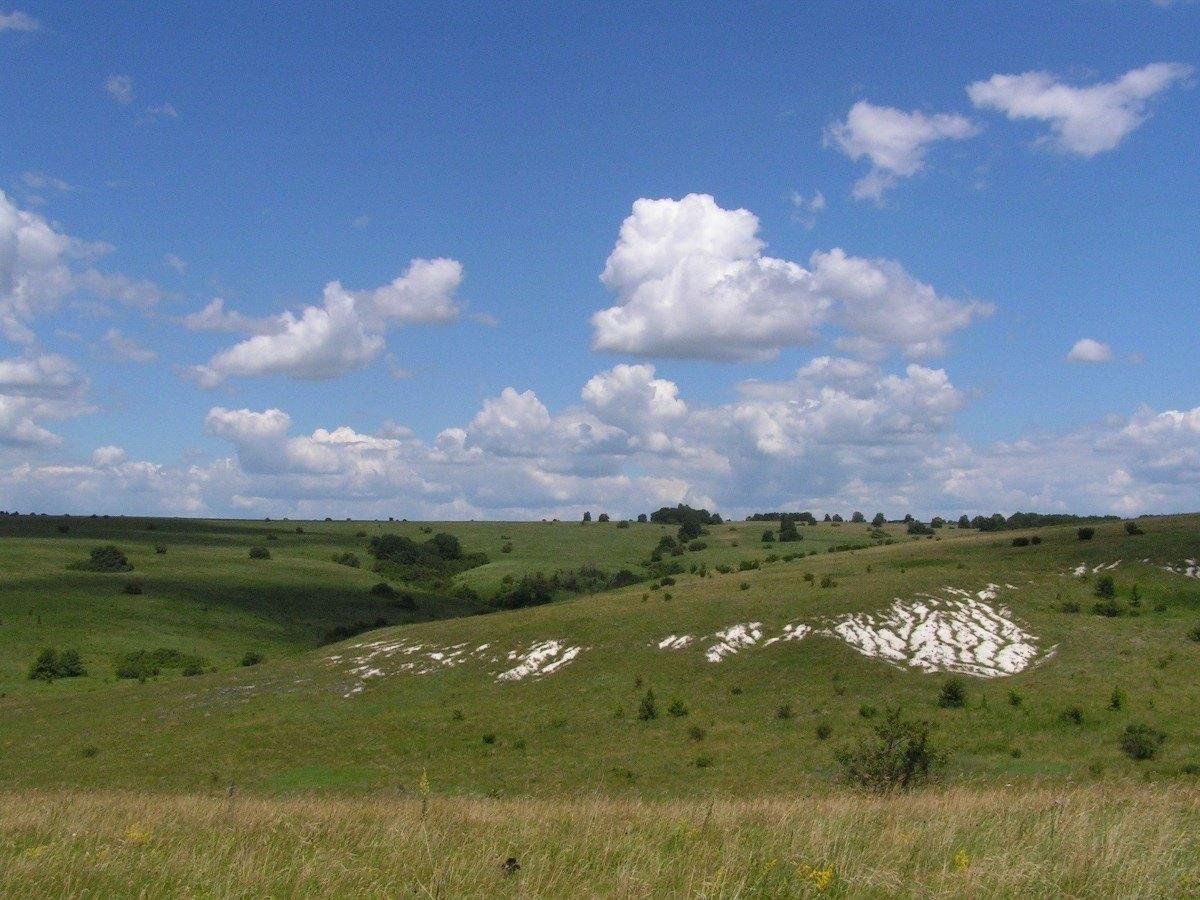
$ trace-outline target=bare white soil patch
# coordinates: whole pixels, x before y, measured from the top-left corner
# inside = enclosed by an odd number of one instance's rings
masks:
[[[1164,566],[1165,571],[1166,570],[1192,578],[1200,579],[1200,564],[1194,559],[1189,558],[1177,564]]]
[[[733,625],[726,629],[715,633],[713,637],[717,638],[717,642],[709,647],[706,651],[706,658],[711,662],[717,662],[744,649],[754,646],[762,637],[762,622],[747,622]]]
[[[1015,586],[991,584],[973,593],[956,587],[944,587],[941,595],[922,595],[910,601],[897,598],[887,610],[875,614],[862,613],[810,623],[798,622],[786,624],[778,634],[762,640],[762,623],[738,623],[709,636],[717,640],[704,653],[709,662],[718,663],[742,650],[804,639],[813,634],[841,639],[858,652],[902,668],[914,668],[927,672],[952,672],[988,678],[1014,674],[1049,656],[1040,653],[1036,637],[1014,622],[1009,609],[991,605],[1003,589],[1016,590]],[[693,643],[691,637],[671,635],[656,644],[661,650],[681,650]]]
[[[439,647],[399,640],[381,640],[352,645],[348,654],[335,654],[326,658],[327,665],[337,666],[349,655],[348,674],[356,679],[343,696],[350,697],[362,692],[368,680],[389,675],[406,673],[422,675],[454,667],[468,660],[483,656],[491,645],[486,643],[475,646],[465,643]]]
[[[528,678],[550,674],[569,664],[578,656],[582,649],[578,646],[567,647],[562,642],[553,639],[532,644],[522,653],[512,650],[508,655],[508,661],[520,660],[515,666],[496,675],[496,681],[519,681]]]
[[[931,595],[910,601],[896,600],[888,610],[879,614],[857,614],[834,624],[831,630],[857,651],[867,656],[881,659],[901,667],[912,667],[927,672],[952,672],[988,678],[1014,674],[1023,670],[1036,661],[1039,655],[1036,639],[1009,618],[1009,610],[993,608],[985,599],[994,599],[994,591],[979,591],[978,598],[936,597]]]

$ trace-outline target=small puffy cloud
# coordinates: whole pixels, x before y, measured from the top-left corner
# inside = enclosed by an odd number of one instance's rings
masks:
[[[127,75],[115,74],[109,76],[104,83],[104,89],[112,99],[123,105],[131,104],[134,95],[132,78]]]
[[[200,311],[186,316],[183,321],[188,330],[251,334],[279,334],[287,325],[276,317],[259,319],[246,316],[236,311],[225,309],[224,300],[220,298],[214,298]]]
[[[9,13],[0,12],[0,32],[11,31],[31,32],[37,30],[41,27],[39,21],[21,10],[15,10]]]
[[[852,337],[841,345],[867,357],[881,357],[889,346],[900,348],[908,358],[920,359],[945,353],[945,337],[964,328],[978,317],[990,315],[993,311],[991,304],[959,301],[938,295],[932,287],[915,279],[893,260],[853,258],[837,247],[826,253],[816,252],[811,258],[813,289],[823,295],[838,299],[833,318]]]
[[[1112,361],[1112,352],[1110,346],[1090,338],[1082,338],[1076,342],[1067,354],[1067,359],[1072,362],[1097,364]]]
[[[203,310],[184,319],[188,327],[197,330],[249,331],[256,335],[215,355],[207,364],[191,368],[190,374],[202,387],[213,388],[231,377],[278,375],[304,379],[330,379],[369,364],[385,346],[384,332],[393,325],[441,323],[455,319],[460,311],[453,294],[462,280],[462,266],[450,259],[413,260],[405,273],[387,285],[368,291],[349,291],[336,281],[325,285],[322,306],[306,306],[298,316],[289,310],[271,320],[256,320],[225,310],[221,300],[215,300]]]
[[[83,399],[88,385],[79,375],[76,366],[64,357],[54,354],[40,354],[0,360],[0,446],[32,448],[58,446],[62,439],[42,425],[44,421],[69,419],[92,411]]]
[[[801,223],[806,229],[810,230],[815,227],[817,215],[826,209],[827,205],[826,199],[821,191],[816,191],[813,196],[807,197],[799,192],[793,191],[790,198],[794,220]]]
[[[979,132],[977,126],[963,116],[952,114],[927,115],[920,111],[907,112],[889,107],[877,106],[865,101],[858,101],[850,110],[845,120],[831,125],[825,132],[826,143],[837,147],[852,160],[867,158],[873,168],[854,185],[853,194],[855,198],[881,200],[885,191],[895,185],[900,178],[910,177],[922,169],[929,146],[940,140],[970,138]]]
[[[166,102],[160,105],[147,108],[146,112],[151,118],[158,119],[178,119],[180,114],[176,108],[170,102]]]
[[[126,362],[147,363],[156,360],[158,356],[156,352],[144,347],[135,340],[125,335],[118,329],[114,327],[107,330],[103,339],[114,359]]]
[[[55,230],[42,216],[19,208],[0,190],[0,333],[11,340],[25,344],[31,343],[34,337],[27,324],[38,314],[52,310],[73,289],[74,277],[66,262],[72,248],[72,238]]]
[[[116,466],[122,463],[126,460],[126,453],[121,447],[110,445],[95,448],[91,456],[91,460],[93,465],[100,468]]]
[[[756,216],[746,210],[725,210],[709,195],[689,195],[680,200],[638,200],[624,223],[600,280],[617,293],[618,305],[593,314],[593,346],[598,350],[648,356],[726,360],[761,360],[773,358],[783,347],[817,343],[824,325],[843,329],[842,347],[874,357],[896,347],[914,359],[942,353],[946,337],[992,309],[987,305],[942,298],[931,287],[913,278],[896,262],[851,257],[839,249],[812,254],[810,271],[799,264],[763,255]]]
[[[678,420],[687,413],[687,406],[678,396],[678,386],[672,381],[655,377],[654,366],[620,364],[610,370],[595,375],[585,384],[581,395],[586,407],[600,420],[634,434],[661,428],[666,423]]]
[[[1018,75],[998,74],[968,86],[967,93],[975,107],[1003,112],[1010,120],[1031,119],[1048,123],[1052,134],[1043,138],[1061,151],[1088,157],[1113,149],[1129,134],[1145,121],[1147,102],[1155,95],[1191,75],[1193,67],[1178,63],[1155,63],[1128,72],[1113,81],[1078,87],[1067,85],[1050,73],[1035,70]]]
[[[65,297],[81,291],[97,297],[144,309],[153,306],[162,298],[162,292],[151,282],[89,268],[79,270],[78,264],[95,258],[110,249],[107,245],[81,241],[57,230],[38,214],[20,209],[0,190],[0,335],[28,347],[36,341],[31,325],[38,316],[54,311]]]

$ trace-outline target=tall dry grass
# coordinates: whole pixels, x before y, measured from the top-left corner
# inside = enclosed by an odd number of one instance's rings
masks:
[[[565,798],[561,801],[466,799],[432,796],[423,820],[420,798],[228,798],[110,793],[23,792],[0,795],[0,896],[146,896],[245,897],[313,895],[347,897],[450,896],[646,896],[748,897],[769,896],[1200,896],[1200,790],[1119,783],[1066,789],[985,789],[960,786],[889,798],[842,795],[701,803]],[[513,856],[521,869],[506,875],[502,864]]]

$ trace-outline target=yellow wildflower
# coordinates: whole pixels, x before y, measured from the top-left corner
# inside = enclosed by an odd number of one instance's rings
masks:
[[[805,879],[812,882],[817,891],[822,892],[828,889],[831,885],[834,879],[834,868],[830,865],[818,868],[806,864],[801,867],[800,872]]]
[[[134,844],[146,844],[150,839],[151,835],[149,831],[136,824],[130,824],[126,830],[125,837],[128,842]]]
[[[959,849],[954,856],[953,865],[955,870],[961,872],[966,871],[970,865],[970,855],[963,849]]]
[[[26,849],[23,854],[26,859],[36,860],[45,854],[49,849],[49,845],[37,845]]]
[[[431,791],[427,770],[423,770],[419,783],[419,791],[423,797],[427,797]]]

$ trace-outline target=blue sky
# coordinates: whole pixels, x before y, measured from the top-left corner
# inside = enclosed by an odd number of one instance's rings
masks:
[[[1128,513],[1196,508],[1200,500],[1200,379],[1196,379],[1200,247],[1200,5],[1191,3],[929,4],[628,5],[61,4],[0,2],[0,508],[221,515],[573,516],[586,507],[626,514],[685,500],[736,513],[772,507],[930,514],[1038,508]]]

